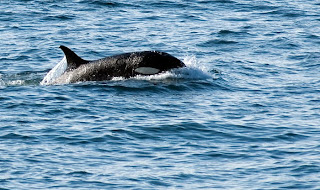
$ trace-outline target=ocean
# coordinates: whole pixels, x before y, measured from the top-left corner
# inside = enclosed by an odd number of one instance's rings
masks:
[[[86,0],[1,0],[0,5],[0,163],[0,190],[51,189],[77,189],[81,190],[104,189],[310,189],[320,189],[320,2],[305,0],[292,1],[286,0],[168,0],[132,1]],[[93,60],[127,52],[157,50],[167,52],[183,61],[188,67],[151,76],[139,76],[127,79],[121,78],[99,82],[92,81],[58,85],[40,85],[47,73],[63,59],[64,53],[59,49],[60,45],[68,46],[84,59]]]

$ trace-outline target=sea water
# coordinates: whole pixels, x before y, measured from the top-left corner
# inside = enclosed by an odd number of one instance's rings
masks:
[[[1,0],[0,5],[0,153],[0,189],[161,189],[320,189],[320,7],[320,1],[263,0],[259,1],[235,0],[192,0],[142,1],[76,0],[70,1],[44,0]],[[51,71],[64,57],[59,45],[68,46],[84,59],[92,60],[127,52],[151,50],[165,51],[185,62],[188,67],[152,76],[140,76],[129,79],[117,78],[110,81],[55,85],[40,85],[41,81],[59,76],[59,72]]]

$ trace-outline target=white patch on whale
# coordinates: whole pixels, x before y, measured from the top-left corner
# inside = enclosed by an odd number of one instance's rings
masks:
[[[151,67],[139,67],[135,69],[135,72],[142,74],[149,75],[155,74],[159,72],[161,70]]]

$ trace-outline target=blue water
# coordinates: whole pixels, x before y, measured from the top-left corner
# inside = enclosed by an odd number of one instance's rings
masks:
[[[0,190],[51,189],[257,189],[320,189],[320,1],[263,0],[259,1],[237,0],[196,0],[138,1],[76,0],[70,1],[44,0],[1,0],[0,7]],[[40,85],[41,80],[64,56],[58,45],[68,46],[85,59],[97,59],[107,56],[127,52],[149,50],[165,51],[186,62],[188,68],[152,77],[140,77],[100,82],[88,82],[60,85]]]

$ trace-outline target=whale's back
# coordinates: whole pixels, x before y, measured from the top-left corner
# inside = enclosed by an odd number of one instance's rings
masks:
[[[65,54],[67,61],[67,70],[54,82],[59,84],[62,83],[72,83],[82,81],[96,81],[109,80],[115,77],[122,77],[127,78],[132,77],[138,75],[151,75],[160,73],[175,68],[185,67],[184,63],[175,57],[167,53],[158,51],[147,51],[127,53],[111,56],[97,60],[93,61],[88,61],[81,58],[68,48],[64,46],[59,46]]]

